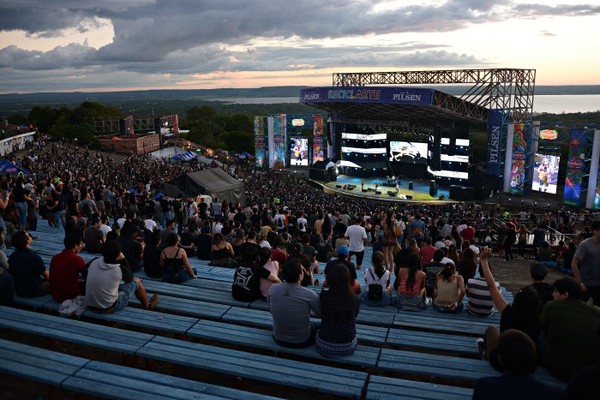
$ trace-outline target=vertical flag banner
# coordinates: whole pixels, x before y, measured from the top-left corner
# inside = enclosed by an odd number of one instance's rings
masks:
[[[598,173],[598,178],[596,184],[594,199],[593,204],[593,209],[596,210],[600,210],[600,166],[599,164]]]
[[[487,134],[488,132],[488,144],[486,168],[486,173],[490,175],[499,176],[501,175],[502,154],[504,134],[506,127],[503,122],[505,112],[502,110],[494,109],[489,111]]]
[[[514,136],[512,150],[513,150],[512,163],[510,177],[510,186],[509,193],[517,195],[523,195],[524,193],[526,170],[525,164],[528,145],[526,139],[525,124],[519,123],[514,125]]]
[[[267,157],[266,122],[266,116],[255,116],[254,123],[255,149],[255,167],[263,169],[267,167]]]
[[[279,114],[274,117],[273,140],[273,168],[277,169],[286,168],[286,148],[287,150],[286,141],[286,114]]]
[[[582,191],[582,180],[584,172],[584,166],[587,147],[588,143],[587,136],[587,132],[583,129],[572,129],[570,133],[569,152],[563,199],[563,203],[574,206],[581,206],[584,200],[581,195]]]
[[[324,161],[324,136],[323,115],[315,115],[312,117],[313,121],[313,152],[312,163],[319,161]]]

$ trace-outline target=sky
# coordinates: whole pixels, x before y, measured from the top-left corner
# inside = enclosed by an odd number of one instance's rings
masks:
[[[330,86],[333,72],[375,72],[477,68],[519,68],[536,70],[536,85],[573,85],[600,84],[600,55],[597,38],[600,33],[600,0],[252,0],[0,0],[0,93],[85,92],[160,89],[209,89],[296,85],[307,86]]]

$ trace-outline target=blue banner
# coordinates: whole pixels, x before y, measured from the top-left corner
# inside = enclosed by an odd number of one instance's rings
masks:
[[[502,172],[502,152],[504,144],[504,134],[506,130],[506,124],[504,123],[505,117],[505,111],[500,109],[494,109],[489,111],[487,132],[488,136],[488,144],[486,168],[486,174],[496,176],[500,176]]]

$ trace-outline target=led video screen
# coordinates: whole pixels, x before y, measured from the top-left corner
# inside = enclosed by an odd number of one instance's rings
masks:
[[[390,141],[390,145],[389,160],[392,162],[398,162],[413,163],[426,164],[428,151],[428,143],[420,142],[398,141]]]
[[[534,167],[532,183],[532,190],[540,192],[555,194],[557,193],[557,184],[560,161],[560,156],[558,155],[545,154],[536,152],[534,160]]]
[[[308,166],[308,138],[290,138],[290,166]]]

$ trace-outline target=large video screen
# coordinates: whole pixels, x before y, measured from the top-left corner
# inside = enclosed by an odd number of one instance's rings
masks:
[[[390,141],[390,147],[389,160],[392,162],[417,163],[422,164],[426,164],[428,151],[428,143],[422,142],[396,141]]]
[[[308,138],[295,137],[290,139],[290,166],[308,166]]]
[[[532,183],[532,190],[540,192],[555,194],[557,193],[557,184],[560,161],[560,156],[548,154],[536,153],[534,160],[534,169]]]

